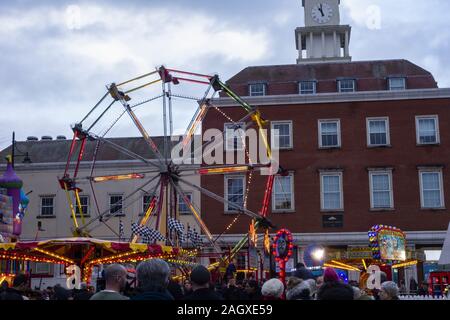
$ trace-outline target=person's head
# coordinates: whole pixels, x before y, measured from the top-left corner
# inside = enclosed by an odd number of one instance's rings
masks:
[[[140,262],[136,269],[137,284],[140,289],[144,291],[158,292],[162,292],[166,290],[169,282],[170,271],[170,267],[164,260],[160,259],[152,259]]]
[[[391,281],[386,281],[381,284],[381,289],[379,295],[381,300],[389,300],[398,299],[399,289],[396,283]]]
[[[81,283],[80,284],[80,290],[86,290],[87,292],[88,285],[87,287],[87,283],[83,282]]]
[[[112,264],[107,267],[104,274],[106,283],[106,288],[109,290],[114,290],[119,292],[123,290],[125,288],[127,280],[127,272],[126,268],[119,264]]]
[[[56,300],[70,300],[71,298],[71,292],[61,286],[55,286],[54,289],[54,294],[53,298]]]
[[[327,267],[324,272],[324,274],[323,278],[324,282],[339,282],[340,279],[338,275],[334,269],[329,267]]]
[[[9,286],[7,281],[5,280],[1,283],[0,288],[0,290],[4,289],[3,290],[8,288],[8,286]]]
[[[320,276],[316,278],[316,285],[317,289],[321,287],[322,286],[324,282],[324,277],[322,276]]]
[[[13,287],[19,289],[25,289],[27,285],[28,280],[26,275],[24,274],[20,274],[15,277],[14,278],[13,283]]]
[[[360,289],[358,287],[352,286],[354,293],[354,300],[356,300],[360,299],[362,294]]]
[[[184,290],[187,291],[188,291],[192,290],[192,286],[190,280],[186,279],[184,282]]]
[[[180,300],[184,297],[181,285],[176,281],[170,279],[167,289],[172,296],[173,296],[175,300]]]
[[[199,289],[205,288],[209,288],[209,284],[211,280],[211,275],[209,270],[205,267],[201,265],[197,265],[199,266],[194,267],[191,273],[190,278],[192,285],[192,289],[195,291]]]
[[[305,267],[304,263],[299,262],[298,264],[297,262],[296,269],[305,268]]]
[[[255,294],[258,290],[259,289],[257,281],[253,280],[249,280],[246,285],[245,290],[247,294]]]
[[[236,279],[234,278],[230,278],[228,281],[228,286],[232,287],[235,286],[236,286]]]
[[[310,300],[311,292],[310,285],[309,287],[309,282],[305,281],[301,281],[296,285],[292,287],[286,291],[286,299],[289,300]]]
[[[276,299],[281,299],[284,290],[284,286],[282,282],[278,279],[274,278],[269,280],[264,283],[261,290],[262,294],[265,298]]]

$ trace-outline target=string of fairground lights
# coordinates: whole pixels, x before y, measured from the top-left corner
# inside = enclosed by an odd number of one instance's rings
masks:
[[[133,252],[129,252],[115,255],[90,261],[85,268],[89,267],[96,264],[108,264],[112,262],[117,262],[122,263],[131,261],[132,262],[142,261],[147,259],[160,258],[165,257],[163,258],[169,259],[173,258],[177,255],[173,254],[166,255],[168,254],[160,254],[156,256],[151,256],[151,254],[147,254],[129,259],[120,259],[131,255],[136,254],[140,252],[134,251]],[[198,251],[197,249],[193,250],[188,250],[182,249],[178,251],[181,255],[185,255],[189,258],[196,256]]]
[[[152,256],[148,254],[141,256],[135,257],[131,259],[120,259],[137,253],[136,251],[131,253],[127,253],[105,258],[94,260],[85,265],[84,270],[84,274],[83,281],[87,283],[89,279],[92,272],[92,266],[100,264],[109,264],[113,262],[116,263],[122,263],[133,262],[133,263],[152,259],[161,258],[170,259],[175,257],[175,254],[163,255],[165,254],[160,254],[156,256]]]
[[[105,263],[103,264],[108,264],[112,262],[119,263],[134,262],[132,263],[159,258],[163,258],[168,262],[175,264],[184,265],[195,265],[195,263],[187,261],[181,260],[171,259],[175,257],[175,255],[164,256],[162,255],[156,256],[152,256],[144,255],[146,256],[142,256],[131,259],[116,260],[112,261],[112,260]],[[85,273],[84,281],[86,282],[88,279],[91,273],[92,268],[91,270],[92,265],[86,265],[84,269],[84,275]]]
[[[251,183],[252,181],[253,171],[250,171],[249,173],[244,200],[244,207],[246,207]],[[226,227],[225,231],[221,234],[221,236],[230,230],[233,226],[239,219],[242,215],[242,213],[241,213],[235,217],[230,224]],[[226,119],[234,124],[236,124],[236,122],[230,117],[226,114],[220,109],[216,106],[214,104],[213,106],[220,114],[226,118]],[[245,148],[245,151],[250,163],[254,163],[251,159],[249,154],[248,149]],[[244,139],[241,134],[241,139],[243,143],[244,146],[246,144],[245,143]],[[219,236],[216,240],[220,237],[220,236]]]
[[[35,262],[41,262],[57,264],[67,264],[67,262],[62,260],[58,260],[46,258],[42,258],[32,257],[24,255],[20,255],[13,253],[15,254],[2,254],[0,255],[0,259],[5,260],[19,260]]]

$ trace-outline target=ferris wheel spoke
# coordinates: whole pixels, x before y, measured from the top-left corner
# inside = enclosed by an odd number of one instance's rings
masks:
[[[91,180],[96,183],[102,182],[113,181],[132,180],[140,179],[144,179],[145,175],[144,174],[136,173],[132,173],[128,174],[114,175],[100,176],[90,177]]]
[[[150,184],[157,178],[160,176],[156,175],[150,179],[131,193],[125,197],[122,201],[122,209],[123,209],[129,206],[133,203],[140,199],[139,198],[136,200],[124,206],[123,205],[124,202],[129,199],[144,188]],[[86,223],[83,227],[79,228],[80,231],[87,229],[88,226],[99,220],[101,221],[106,220],[106,221],[113,217],[113,214],[108,217],[106,217],[111,210],[111,208],[108,208],[98,215],[98,217],[92,219]]]
[[[138,107],[145,104],[158,99],[163,97],[163,94],[161,94],[159,95],[154,97],[140,102],[130,106],[133,110],[134,109]],[[125,110],[124,112],[126,112]]]
[[[210,106],[208,102],[204,102],[206,103],[201,104],[197,110],[187,129],[183,138],[182,143],[183,148],[185,148],[190,142],[197,129],[200,125],[205,117],[208,111]]]
[[[137,117],[130,106],[127,102],[127,98],[130,99],[127,95],[119,91],[116,85],[113,82],[108,89],[112,97],[121,102],[123,106],[137,128],[140,132],[146,142],[150,147],[153,153],[154,153],[161,164],[164,165],[165,161],[158,148]]]
[[[97,103],[88,113],[79,123],[82,124],[95,110],[106,98],[109,94],[109,92],[106,92],[105,94]]]
[[[183,140],[182,145],[184,149],[190,141],[191,141],[192,137],[195,133],[195,132],[198,127],[203,121],[209,109],[210,105],[209,100],[211,99],[207,99],[207,97],[212,87],[211,83],[205,92],[205,93],[203,97],[199,103],[199,106],[190,123],[183,138]],[[211,98],[213,98],[215,94],[215,91],[213,95]]]
[[[208,228],[202,219],[200,213],[187,196],[182,190],[173,180],[174,179],[169,179],[170,182],[176,191],[183,199],[183,200],[193,215],[197,223],[205,234],[208,240],[212,245],[217,252],[221,252],[220,248],[215,243],[212,235]]]
[[[265,218],[260,215],[249,210],[222,197],[204,188],[198,186],[184,179],[179,177],[174,177],[183,183],[199,191],[203,194],[218,201],[227,205],[231,208],[237,210],[235,211],[241,212],[251,217],[251,218],[258,219]]]
[[[185,168],[187,169],[180,168],[179,171],[182,172],[192,171],[192,174],[197,175],[208,175],[238,173],[244,173],[253,171],[257,169],[264,168],[271,165],[255,164],[256,165],[232,165],[210,166],[206,166],[199,168],[201,169],[195,168]]]
[[[117,86],[121,86],[144,78],[158,73],[160,71],[156,70],[151,72],[131,79],[117,84]]]
[[[220,80],[218,76],[216,76],[210,80],[213,86],[216,91],[221,90],[225,92],[225,93],[239,104],[248,112],[252,112],[256,109],[250,105],[245,101],[238,95],[231,90],[227,85]]]
[[[113,100],[104,110],[96,119],[88,128],[86,131],[90,131],[100,120],[107,112],[115,103],[117,101]],[[80,125],[81,127],[81,124]]]
[[[191,157],[194,156],[200,152],[201,152],[207,147],[214,143],[223,144],[223,141],[226,141],[226,131],[223,131],[221,135],[222,142],[217,142],[216,139],[212,139],[203,143],[203,144],[191,152]],[[229,120],[233,123],[241,123],[243,122],[245,124],[240,126],[240,129],[245,130],[250,127],[251,127],[251,123],[245,123],[245,121],[249,119],[252,115],[252,112],[241,119],[235,122],[228,117]],[[217,109],[214,105],[211,104],[211,106]],[[245,139],[245,135],[243,138],[241,135],[241,139]],[[222,114],[226,117],[226,116],[223,112]]]
[[[101,137],[91,133],[86,133],[87,135],[93,139],[98,140],[107,144],[118,151],[123,153],[137,160],[139,160],[147,164],[155,167],[159,169],[162,167],[145,158],[133,152],[128,149],[117,144],[108,139]]]

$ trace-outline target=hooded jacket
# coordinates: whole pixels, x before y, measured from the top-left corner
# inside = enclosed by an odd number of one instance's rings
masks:
[[[310,287],[308,283],[304,281],[298,284],[292,288],[288,289],[286,293],[286,299],[289,300],[311,300],[311,292]]]

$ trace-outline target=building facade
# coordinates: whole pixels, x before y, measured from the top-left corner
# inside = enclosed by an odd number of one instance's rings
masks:
[[[414,277],[418,281],[423,280],[424,250],[441,248],[450,217],[448,206],[450,199],[449,163],[450,159],[450,88],[439,88],[431,73],[406,60],[392,60],[351,62],[349,54],[341,55],[339,50],[328,50],[327,43],[335,41],[326,34],[338,34],[343,27],[331,19],[323,24],[321,19],[308,18],[310,14],[325,4],[335,12],[339,10],[339,1],[305,1],[305,19],[310,38],[304,36],[305,28],[296,29],[298,43],[310,40],[312,45],[299,47],[299,59],[297,64],[254,67],[245,68],[227,81],[228,85],[251,105],[258,107],[265,119],[269,121],[267,128],[273,144],[277,143],[280,149],[280,164],[290,175],[276,177],[273,191],[269,218],[276,226],[291,229],[298,247],[297,260],[302,260],[302,252],[309,244],[319,244],[327,247],[330,257],[339,257],[345,249],[368,246],[368,229],[378,224],[395,226],[406,231],[409,257],[419,259],[419,264],[399,273],[399,279]],[[211,190],[231,200],[240,201],[246,192],[248,178],[244,175],[202,176],[201,184],[211,186]],[[233,100],[223,96],[213,102],[228,117],[221,117],[211,111],[204,120],[202,129],[222,128],[232,119],[236,121],[245,115]],[[218,234],[236,218],[236,214],[202,196],[205,223],[218,226],[211,231]],[[261,207],[266,184],[264,176],[253,176],[246,206],[256,213]],[[247,232],[250,221],[247,217],[239,217],[239,223],[234,223],[221,239],[231,244]],[[278,130],[276,135],[271,134],[274,128]]]
[[[84,222],[78,208],[76,208],[76,216],[79,226],[87,225],[86,230],[91,237],[110,241],[132,241],[131,223],[138,223],[146,211],[153,195],[160,196],[155,188],[159,181],[155,177],[155,168],[132,158],[106,145],[102,145],[99,150],[94,171],[91,175],[92,163],[96,143],[90,140],[86,145],[84,156],[79,169],[77,185],[82,190],[80,193]],[[24,183],[23,189],[30,201],[22,225],[21,241],[66,238],[73,237],[74,224],[65,191],[61,187],[57,180],[63,176],[71,141],[63,140],[32,140],[16,143],[16,150],[28,155],[27,162],[17,157],[14,170]],[[34,276],[31,286],[43,288],[66,281],[64,266],[36,263],[31,266]],[[151,161],[156,161],[143,138],[115,138],[110,140],[116,144]],[[199,226],[181,197],[177,200],[177,209],[178,221],[199,231]],[[139,179],[93,183],[95,193],[91,189],[88,177],[117,175],[141,172],[143,178]],[[200,193],[187,185],[179,184],[182,189],[196,207],[200,208]],[[11,146],[0,152],[0,172],[6,168],[5,156],[11,154]],[[192,184],[199,185],[200,180],[195,174],[185,178]],[[157,217],[153,214],[146,225],[155,229]],[[156,137],[155,142],[162,148],[163,139]],[[75,166],[75,158],[69,167],[72,171]],[[104,214],[101,222],[98,218],[98,214]],[[122,223],[124,233],[120,231]],[[72,202],[76,201],[73,197]]]

